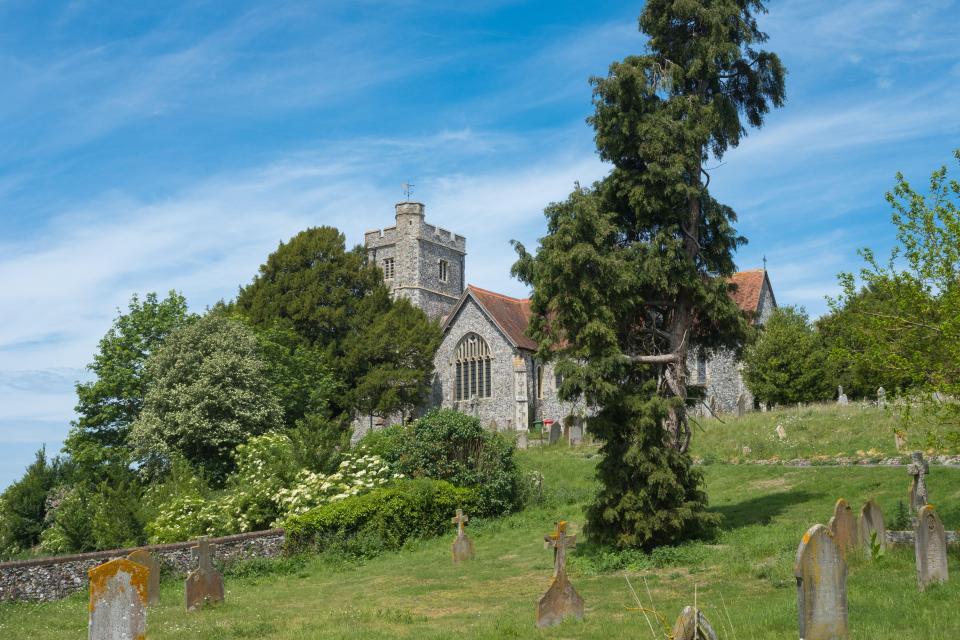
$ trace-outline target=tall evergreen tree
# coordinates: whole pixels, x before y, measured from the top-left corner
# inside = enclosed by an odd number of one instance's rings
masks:
[[[577,188],[567,201],[547,207],[548,233],[534,257],[517,244],[519,259],[513,271],[534,288],[531,333],[539,341],[541,357],[554,357],[564,378],[561,396],[584,396],[600,409],[590,428],[604,440],[604,458],[597,470],[603,486],[588,514],[588,529],[593,538],[623,546],[649,547],[695,535],[715,523],[716,517],[704,511],[706,500],[686,452],[691,437],[686,412],[687,352],[694,344],[708,350],[741,343],[746,322],[728,296],[727,277],[734,271],[733,252],[745,240],[734,231],[735,212],[709,197],[706,161],[719,159],[745,135],[746,125],[760,126],[770,107],[783,104],[785,71],[777,55],[754,48],[767,39],[758,27],[755,15],[766,11],[760,0],[648,0],[638,22],[648,38],[648,53],[611,64],[608,77],[593,79],[595,113],[590,119],[600,156],[614,166],[610,174],[591,189]]]

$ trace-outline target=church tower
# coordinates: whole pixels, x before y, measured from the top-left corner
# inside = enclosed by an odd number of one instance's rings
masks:
[[[394,297],[403,295],[433,318],[441,318],[449,313],[465,289],[465,238],[425,222],[425,204],[408,200],[395,205],[395,226],[366,232],[365,243],[369,260],[374,261],[384,273],[384,278]]]

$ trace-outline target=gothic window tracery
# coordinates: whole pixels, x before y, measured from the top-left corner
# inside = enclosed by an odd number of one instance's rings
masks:
[[[457,401],[473,398],[487,398],[492,396],[492,356],[488,345],[480,336],[474,333],[470,333],[462,338],[456,349],[454,364],[455,373],[454,384],[454,394]]]

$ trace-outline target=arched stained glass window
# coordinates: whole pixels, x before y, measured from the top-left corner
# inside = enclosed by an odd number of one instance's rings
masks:
[[[484,398],[491,397],[492,367],[491,352],[486,342],[477,334],[469,333],[461,340],[457,348],[454,364],[455,370],[455,399],[459,401],[475,397]]]

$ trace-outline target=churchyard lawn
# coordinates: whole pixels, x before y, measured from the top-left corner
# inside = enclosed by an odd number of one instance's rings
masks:
[[[695,426],[691,454],[704,462],[738,462],[806,459],[815,464],[835,464],[838,458],[846,458],[853,462],[877,462],[893,457],[908,457],[912,450],[923,450],[927,457],[938,454],[960,454],[958,438],[956,425],[923,422],[904,429],[889,404],[886,409],[829,403],[777,409],[769,412],[752,412],[741,418],[729,417],[700,419]],[[901,450],[897,451],[894,432],[895,428],[901,431],[907,441]],[[777,435],[777,426],[783,426],[784,439]]]
[[[892,529],[897,501],[905,498],[910,480],[904,467],[794,467],[714,464],[704,467],[712,507],[726,518],[717,540],[661,549],[651,555],[598,553],[582,537],[583,510],[594,488],[595,448],[553,448],[522,452],[522,463],[529,471],[542,470],[545,480],[542,502],[501,520],[471,519],[467,530],[475,542],[476,560],[454,566],[449,558],[454,529],[444,538],[418,542],[406,549],[359,564],[321,557],[245,564],[226,574],[226,603],[189,613],[184,611],[183,580],[164,580],[159,607],[148,610],[148,637],[152,640],[259,638],[292,640],[322,638],[526,638],[650,638],[650,631],[624,580],[625,572],[647,605],[644,577],[651,591],[655,610],[671,624],[694,595],[723,640],[797,638],[796,590],[792,564],[801,536],[812,523],[827,523],[837,497],[845,497],[856,511],[872,496],[883,509]],[[956,548],[950,548],[951,582],[917,592],[913,549],[903,547],[874,562],[857,550],[849,559],[848,595],[851,638],[917,639],[960,637],[960,559]],[[586,602],[586,619],[543,630],[534,629],[535,602],[549,583],[553,558],[542,542],[557,518],[569,519],[580,543],[569,559],[570,579]],[[36,640],[84,637],[87,623],[86,592],[56,603],[0,605],[0,637]],[[960,470],[933,466],[928,477],[931,498],[948,529],[960,528]]]

